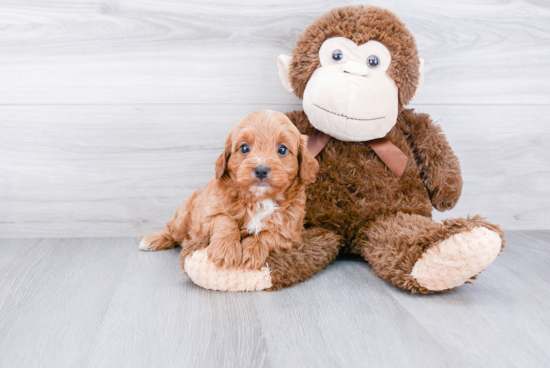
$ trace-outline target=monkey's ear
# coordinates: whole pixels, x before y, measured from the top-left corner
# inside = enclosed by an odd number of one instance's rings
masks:
[[[417,87],[415,92],[415,96],[418,95],[418,94],[422,88],[424,80],[424,60],[423,58],[419,58],[420,63],[419,68],[419,79]]]
[[[278,64],[279,76],[283,85],[286,90],[292,93],[293,89],[291,85],[289,76],[289,72],[291,57],[287,55],[281,54],[278,58]]]
[[[226,138],[224,151],[217,159],[215,163],[215,171],[216,179],[221,179],[225,173],[227,169],[227,164],[231,154],[232,144],[231,132]]]
[[[310,184],[315,182],[316,178],[319,168],[319,163],[312,155],[309,151],[307,147],[307,136],[301,134],[300,140],[300,144],[298,157],[299,165],[299,175],[301,179],[304,184]]]

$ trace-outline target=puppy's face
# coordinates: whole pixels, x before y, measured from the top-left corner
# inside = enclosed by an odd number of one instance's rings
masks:
[[[307,138],[301,135],[297,129],[284,114],[272,111],[261,111],[250,114],[227,136],[225,151],[216,162],[216,174],[219,179],[226,174],[244,190],[259,198],[268,198],[277,197],[286,191],[297,178],[306,183],[312,183],[318,170],[318,163],[307,150]]]

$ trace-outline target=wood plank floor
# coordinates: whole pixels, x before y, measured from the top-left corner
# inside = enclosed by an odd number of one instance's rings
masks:
[[[176,250],[153,253],[139,252],[135,238],[31,239],[0,239],[0,367],[349,367],[541,367],[550,365],[550,315],[547,308],[550,301],[550,232],[508,232],[506,249],[489,269],[482,273],[476,282],[449,293],[433,295],[413,295],[395,288],[375,276],[366,263],[358,259],[341,259],[309,281],[279,292],[235,293],[212,292],[195,286],[178,268]]]

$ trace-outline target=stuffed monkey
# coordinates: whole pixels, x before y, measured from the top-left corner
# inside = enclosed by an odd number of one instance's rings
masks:
[[[279,75],[285,88],[302,100],[304,111],[296,111],[286,114],[300,131],[310,137],[309,147],[321,166],[316,182],[308,187],[304,241],[288,252],[270,254],[266,267],[256,271],[232,270],[218,270],[199,252],[185,259],[185,269],[193,281],[205,287],[222,290],[272,290],[290,286],[307,279],[333,262],[338,254],[349,253],[363,257],[378,275],[398,287],[417,293],[430,293],[450,290],[472,279],[494,261],[503,247],[503,233],[499,226],[490,223],[479,216],[449,219],[440,224],[431,220],[432,208],[443,211],[453,208],[461,195],[462,181],[459,162],[441,130],[427,115],[405,108],[422,84],[423,66],[412,34],[394,14],[381,8],[366,6],[349,6],[333,10],[321,16],[306,29],[297,41],[291,57],[282,54],[278,59]]]

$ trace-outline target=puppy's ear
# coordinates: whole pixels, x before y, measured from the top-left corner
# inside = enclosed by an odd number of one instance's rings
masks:
[[[215,171],[216,179],[221,179],[225,173],[227,169],[227,165],[231,154],[232,146],[232,137],[230,132],[226,138],[224,151],[217,159],[215,163]]]
[[[315,182],[316,176],[319,169],[319,165],[316,159],[312,156],[307,147],[307,135],[301,135],[300,140],[300,145],[298,159],[300,167],[299,168],[299,175],[301,179],[304,184],[310,184]]]

